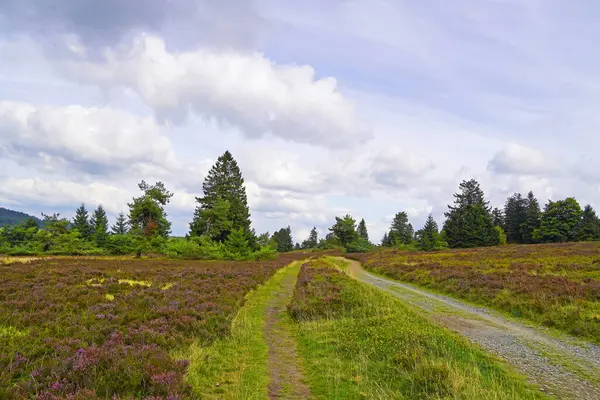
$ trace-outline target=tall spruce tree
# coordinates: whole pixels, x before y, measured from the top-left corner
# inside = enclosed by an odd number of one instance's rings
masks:
[[[534,243],[533,235],[534,231],[540,227],[541,219],[541,212],[538,200],[535,198],[534,193],[530,191],[527,198],[526,203],[525,218],[520,227],[521,238],[523,243],[530,244]]]
[[[598,240],[600,239],[600,220],[592,206],[588,204],[584,208],[582,218],[578,229],[577,240],[583,241]]]
[[[390,230],[388,234],[388,242],[391,247],[399,243],[404,244],[408,244],[412,242],[414,233],[414,230],[412,226],[408,221],[408,216],[406,212],[402,211],[395,215],[391,225]]]
[[[85,239],[90,239],[92,232],[92,228],[90,224],[89,218],[89,214],[83,202],[77,209],[74,217],[72,223],[73,228],[77,229],[81,235]]]
[[[109,224],[107,215],[102,205],[98,205],[98,207],[94,211],[90,219],[90,223],[93,232],[92,235],[97,245],[101,247],[105,244],[108,234],[108,226]]]
[[[505,206],[504,215],[505,213],[505,231],[508,243],[524,243],[521,227],[525,223],[527,216],[527,207],[528,201],[519,193],[514,193],[512,196],[508,197]]]
[[[363,217],[358,225],[357,230],[358,236],[362,238],[367,241],[369,241],[369,237],[365,221]]]
[[[208,235],[212,239],[223,243],[232,231],[238,229],[242,230],[250,242],[256,242],[250,228],[251,224],[249,209],[247,203],[247,196],[241,171],[236,161],[228,150],[219,157],[209,172],[203,184],[203,197],[197,197],[196,200],[199,204],[195,211],[193,220],[189,227],[191,236]]]
[[[445,213],[446,219],[443,229],[449,246],[455,248],[465,248],[497,245],[499,242],[499,235],[494,226],[491,210],[478,182],[472,179],[468,181],[463,181],[459,186],[459,192],[453,195],[455,198],[454,205],[448,205],[449,211]]]
[[[439,237],[438,226],[436,222],[433,218],[431,214],[429,214],[424,226],[420,232],[420,243],[419,243],[421,250],[430,251],[438,248],[439,241]]]
[[[127,234],[128,230],[128,226],[125,214],[123,212],[119,213],[116,219],[115,224],[111,227],[111,231],[113,234],[122,235]]]

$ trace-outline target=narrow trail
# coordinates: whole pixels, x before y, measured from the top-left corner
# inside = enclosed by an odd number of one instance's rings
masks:
[[[290,271],[296,273],[287,273],[281,285],[270,299],[265,312],[265,325],[264,330],[265,340],[268,347],[268,356],[270,383],[268,389],[269,399],[309,399],[313,396],[306,382],[297,351],[297,345],[286,323],[287,315],[286,307],[291,298],[297,278],[298,268],[291,268]]]
[[[488,351],[502,358],[526,376],[530,382],[539,386],[541,390],[560,399],[600,399],[600,346],[582,342],[570,337],[559,338],[552,336],[540,329],[510,320],[499,313],[483,307],[476,307],[456,299],[441,295],[431,293],[413,286],[377,276],[364,270],[358,261],[342,259],[350,265],[346,273],[356,279],[385,291],[420,309],[431,316],[433,320],[459,333]]]

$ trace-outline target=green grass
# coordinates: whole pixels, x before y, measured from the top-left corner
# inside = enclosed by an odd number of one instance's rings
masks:
[[[296,322],[292,326],[299,341],[299,351],[305,362],[307,377],[314,395],[321,399],[440,399],[444,398],[463,399],[537,399],[546,397],[526,383],[523,377],[510,370],[507,366],[448,330],[437,326],[390,295],[353,280],[337,270],[332,264],[320,260],[302,268],[290,310]]]
[[[182,358],[190,358],[190,366],[188,372],[187,379],[197,397],[209,399],[267,399],[267,389],[269,381],[268,366],[268,349],[264,339],[264,319],[265,309],[272,293],[277,290],[283,280],[291,274],[296,275],[300,268],[298,263],[294,263],[278,271],[270,280],[248,295],[246,303],[234,319],[230,337],[217,341],[210,346],[203,348],[196,342]]]

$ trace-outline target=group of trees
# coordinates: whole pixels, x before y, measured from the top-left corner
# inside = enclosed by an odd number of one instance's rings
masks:
[[[72,220],[61,218],[59,214],[45,215],[41,225],[37,219],[31,218],[17,225],[0,228],[0,253],[17,254],[36,254],[42,252],[58,254],[119,254],[159,252],[173,257],[223,259],[257,259],[271,257],[277,252],[285,252],[297,249],[324,249],[340,247],[350,252],[368,251],[373,245],[370,240],[365,220],[358,222],[350,215],[336,218],[327,235],[320,239],[316,227],[312,229],[307,239],[295,245],[289,225],[271,234],[267,232],[258,236],[252,227],[244,182],[239,166],[228,150],[218,159],[203,182],[203,196],[196,198],[197,204],[187,237],[171,237],[171,224],[164,209],[174,195],[160,182],[151,185],[142,180],[138,186],[142,194],[128,203],[128,214],[121,212],[112,227],[101,204],[90,214],[83,203],[76,211]],[[441,231],[430,214],[423,227],[415,232],[406,212],[397,212],[381,242],[381,246],[429,251],[446,247],[461,248],[488,246],[510,243],[542,243],[600,239],[600,220],[592,207],[588,205],[582,210],[574,198],[548,202],[542,211],[532,191],[525,197],[518,192],[508,198],[503,208],[491,208],[478,182],[470,179],[461,183],[452,203],[445,214],[446,218]]]

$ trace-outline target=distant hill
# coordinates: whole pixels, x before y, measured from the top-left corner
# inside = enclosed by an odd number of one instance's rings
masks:
[[[21,224],[21,223],[26,221],[29,218],[34,218],[40,227],[43,225],[41,220],[28,214],[0,207],[0,226],[9,226]]]

